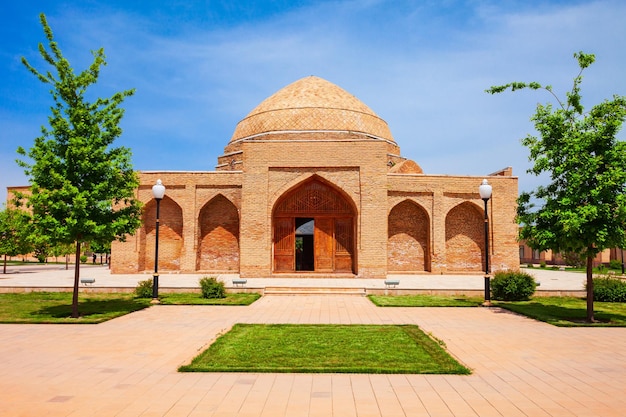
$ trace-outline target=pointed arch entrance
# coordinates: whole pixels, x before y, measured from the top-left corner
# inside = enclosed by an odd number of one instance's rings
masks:
[[[355,273],[355,210],[351,202],[332,186],[324,182],[319,177],[313,177],[285,194],[277,201],[273,213],[273,232],[274,260],[273,271],[278,272],[318,272]]]

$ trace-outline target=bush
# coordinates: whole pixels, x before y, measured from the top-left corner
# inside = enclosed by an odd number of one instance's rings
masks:
[[[226,292],[224,283],[219,281],[214,277],[203,277],[199,281],[203,298],[209,298],[207,299],[218,298],[226,298]]]
[[[86,263],[87,261],[87,256],[85,255],[81,255],[80,258],[79,257],[81,263]]]
[[[609,264],[610,269],[615,270],[620,270],[621,272],[622,265],[621,261],[616,259],[615,260],[611,260]]]
[[[602,302],[626,302],[626,281],[609,277],[604,277],[594,278],[593,282],[594,284],[594,300]]]
[[[135,295],[139,298],[152,298],[153,292],[153,282],[151,279],[147,279],[149,280],[140,281],[135,289]]]
[[[545,261],[541,261],[540,264],[540,268],[546,268],[546,266],[547,266]]]
[[[491,286],[492,298],[496,300],[511,301],[515,301],[528,300],[534,293],[537,285],[533,277],[529,274],[519,271],[498,271],[491,281]]]

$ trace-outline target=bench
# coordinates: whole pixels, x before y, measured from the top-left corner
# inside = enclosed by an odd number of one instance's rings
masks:
[[[247,279],[242,279],[238,278],[240,279],[233,279],[232,282],[234,286],[237,286],[241,285],[242,286],[246,284],[247,283]]]
[[[398,284],[399,286],[400,281],[396,279],[388,279],[384,281],[386,287],[393,287],[395,288]]]
[[[95,278],[82,278],[81,277],[80,282],[85,285],[90,285],[94,283],[95,283]]]

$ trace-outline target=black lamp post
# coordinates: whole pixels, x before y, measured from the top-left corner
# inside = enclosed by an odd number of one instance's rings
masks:
[[[491,306],[490,287],[489,248],[489,225],[487,204],[492,194],[492,186],[488,184],[487,180],[483,178],[482,183],[479,187],[479,193],[481,198],[484,202],[484,222],[485,244],[485,265],[484,288],[484,306]]]
[[[159,277],[158,270],[158,256],[159,234],[159,222],[160,206],[160,202],[163,198],[165,194],[165,186],[163,186],[162,182],[159,178],[156,183],[152,188],[152,192],[154,197],[156,201],[156,209],[155,250],[154,268],[153,281],[153,298],[152,303],[159,303],[158,294]]]

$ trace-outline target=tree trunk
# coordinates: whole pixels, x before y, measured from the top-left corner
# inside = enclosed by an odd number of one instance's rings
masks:
[[[586,295],[587,303],[587,314],[586,321],[590,323],[595,322],[594,315],[594,288],[593,281],[593,261],[594,257],[588,254],[587,259],[586,271],[587,279],[587,297]]]
[[[74,283],[72,303],[72,318],[79,318],[78,303],[79,286],[80,268],[80,241],[76,241],[76,250],[75,254],[76,258],[75,266]]]
[[[4,259],[3,274],[6,274],[7,259],[7,255],[5,253],[4,255]]]

